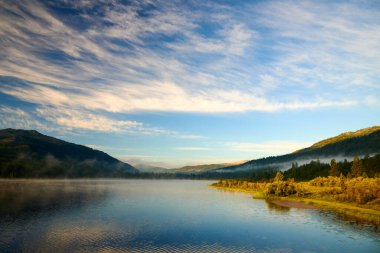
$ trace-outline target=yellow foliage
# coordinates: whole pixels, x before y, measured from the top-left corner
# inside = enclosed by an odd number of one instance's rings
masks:
[[[363,205],[369,203],[380,208],[380,178],[367,178],[359,177],[351,179],[348,179],[344,177],[330,177],[319,177],[307,182],[295,182],[292,180],[284,181],[262,182],[250,182],[238,180],[221,180],[215,185],[219,187],[239,189],[262,192],[265,196],[275,196],[279,197],[290,196],[305,197],[305,196],[317,199],[323,199],[332,200],[340,202],[348,202]]]
[[[349,179],[342,177],[319,177],[307,182],[294,182],[294,180],[266,182],[251,182],[235,180],[221,180],[213,186],[231,190],[252,193],[257,197],[264,198],[270,198],[275,197],[289,199],[297,201],[307,201],[323,208],[333,209],[341,213],[376,224],[380,225],[380,178],[368,178],[360,177]]]

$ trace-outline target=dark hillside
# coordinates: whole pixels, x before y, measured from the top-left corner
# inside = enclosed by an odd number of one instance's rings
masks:
[[[3,177],[106,177],[121,176],[125,174],[138,172],[135,168],[128,164],[124,163],[101,151],[92,149],[88,147],[67,142],[59,139],[44,135],[34,130],[25,130],[5,129],[0,131],[0,176]]]

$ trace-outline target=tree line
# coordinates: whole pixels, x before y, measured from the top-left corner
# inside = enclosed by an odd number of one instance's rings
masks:
[[[374,178],[375,177],[380,177],[380,153],[372,157],[368,156],[368,155],[362,158],[356,156],[350,162],[345,159],[342,161],[337,162],[336,159],[332,159],[329,164],[323,163],[318,160],[299,166],[297,163],[293,163],[291,168],[283,173],[286,179],[293,178],[297,181],[307,181],[313,179],[317,177],[338,176],[342,175],[348,178],[352,178],[361,176]]]

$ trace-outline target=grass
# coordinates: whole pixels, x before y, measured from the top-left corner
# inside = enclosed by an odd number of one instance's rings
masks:
[[[252,190],[247,189],[239,188],[223,187],[212,184],[211,183],[210,187],[215,188],[222,190],[237,192],[240,192],[250,194],[256,199],[265,199],[266,197],[263,193],[262,191]]]

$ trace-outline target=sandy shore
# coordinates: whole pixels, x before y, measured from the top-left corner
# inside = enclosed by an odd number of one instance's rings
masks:
[[[283,206],[286,207],[296,208],[307,209],[318,209],[317,207],[313,205],[300,202],[293,201],[281,200],[272,200],[271,202],[277,205]]]

